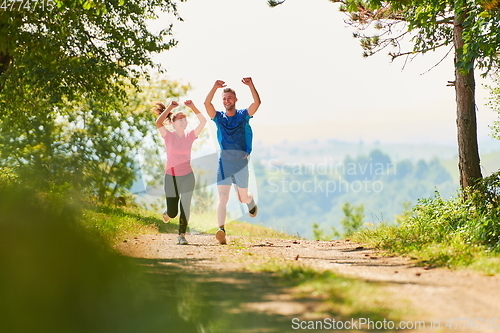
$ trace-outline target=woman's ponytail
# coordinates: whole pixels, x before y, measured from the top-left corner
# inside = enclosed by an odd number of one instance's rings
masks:
[[[155,104],[153,108],[152,107],[151,112],[157,116],[161,115],[166,109],[166,106],[161,102],[155,102]],[[166,120],[168,120],[168,122],[172,122],[172,112],[170,112],[167,116]]]

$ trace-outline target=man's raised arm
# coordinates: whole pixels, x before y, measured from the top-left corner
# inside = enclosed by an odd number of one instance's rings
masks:
[[[260,97],[254,85],[251,77],[247,77],[242,79],[242,82],[249,87],[252,95],[253,101],[253,103],[249,106],[248,110],[249,116],[253,116],[258,109],[261,103]]]
[[[224,81],[220,80],[217,80],[212,88],[209,92],[206,98],[204,103],[207,113],[212,120],[215,117],[216,113],[215,107],[213,106],[212,101],[217,90],[217,89],[222,88],[226,86]]]

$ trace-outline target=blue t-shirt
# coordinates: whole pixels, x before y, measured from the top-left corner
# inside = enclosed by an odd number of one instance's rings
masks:
[[[252,138],[253,136],[249,121],[253,117],[248,114],[248,109],[243,109],[241,110],[236,110],[236,114],[233,116],[227,116],[226,112],[220,111],[216,111],[216,115],[212,120],[216,123],[217,129],[217,136],[221,151],[221,158],[226,159],[241,159],[250,154],[252,150]]]

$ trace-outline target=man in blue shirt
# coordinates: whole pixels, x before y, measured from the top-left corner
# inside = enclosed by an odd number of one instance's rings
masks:
[[[225,81],[217,80],[205,99],[205,106],[208,114],[212,120],[216,123],[217,129],[217,136],[221,151],[218,164],[217,179],[219,199],[217,209],[217,218],[219,229],[216,234],[217,240],[222,244],[226,244],[226,239],[224,226],[226,217],[226,208],[232,183],[236,184],[239,201],[248,205],[249,211],[249,216],[254,217],[257,213],[257,206],[254,201],[253,195],[248,191],[248,181],[249,177],[248,166],[248,159],[252,149],[252,132],[249,121],[258,109],[261,103],[259,95],[250,77],[242,78],[242,82],[249,87],[252,95],[253,103],[246,109],[236,110],[236,104],[237,100],[235,90],[226,87]],[[224,88],[222,98],[225,111],[216,111],[212,103],[215,93],[220,88]]]

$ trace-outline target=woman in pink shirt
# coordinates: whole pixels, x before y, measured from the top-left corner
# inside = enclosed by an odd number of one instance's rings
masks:
[[[190,206],[195,184],[195,179],[191,165],[191,151],[194,140],[198,138],[207,121],[191,100],[187,100],[184,104],[192,110],[196,115],[199,121],[198,127],[186,133],[187,123],[186,115],[182,112],[173,113],[172,110],[179,105],[176,101],[171,101],[167,108],[163,103],[157,102],[151,111],[157,116],[156,125],[160,133],[164,140],[166,151],[167,159],[165,171],[164,191],[165,189],[167,207],[163,214],[163,220],[166,224],[172,218],[177,217],[180,201],[180,211],[178,244],[187,245],[188,243],[185,236],[190,214]],[[167,124],[171,124],[175,130],[170,131],[164,126]]]

